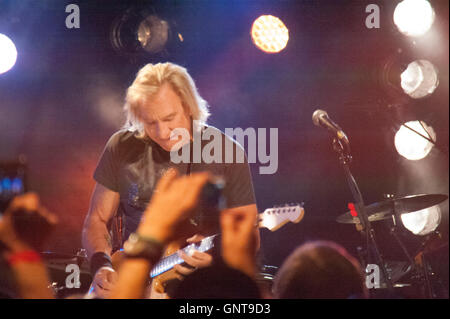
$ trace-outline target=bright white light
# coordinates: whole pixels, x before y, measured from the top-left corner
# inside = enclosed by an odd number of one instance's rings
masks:
[[[426,0],[404,0],[397,5],[395,9],[393,18],[396,25],[400,32],[408,36],[420,36],[426,33],[431,27],[434,21],[435,17],[435,13],[430,3]]]
[[[252,40],[257,47],[263,51],[269,53],[277,53],[285,48],[289,39],[289,32],[287,28],[283,22],[279,18],[269,15],[263,15],[254,21],[251,31]]]
[[[15,46],[13,42],[6,36],[0,33],[0,74],[4,73],[10,70],[14,65],[16,61],[17,57],[17,51]]]
[[[439,83],[437,71],[433,64],[426,60],[418,60],[409,64],[407,68],[401,75],[401,85],[405,93],[414,98],[421,98],[426,96],[432,94],[437,87]]]
[[[422,159],[427,156],[433,147],[433,143],[432,143],[416,133],[404,126],[405,125],[411,128],[424,136],[429,138],[434,141],[436,140],[436,135],[432,127],[428,127],[424,122],[415,121],[411,121],[406,123],[400,127],[395,136],[395,146],[399,154],[404,157],[410,160],[418,160]]]
[[[402,214],[401,219],[404,226],[413,233],[417,235],[426,235],[432,232],[439,226],[441,219],[441,211],[439,206],[433,206],[426,209],[414,212]]]

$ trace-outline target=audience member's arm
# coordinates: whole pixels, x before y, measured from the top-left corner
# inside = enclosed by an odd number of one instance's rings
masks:
[[[33,193],[28,193],[14,198],[9,207],[0,219],[0,240],[6,249],[2,252],[7,260],[8,260],[16,281],[20,298],[30,299],[34,298],[41,299],[50,299],[54,297],[49,286],[49,281],[46,266],[41,260],[40,256],[30,244],[25,242],[15,230],[13,220],[13,215],[15,211],[22,210],[30,214],[38,214],[51,224],[56,224],[56,217],[44,208],[40,206],[38,196]]]
[[[237,207],[229,208],[225,211],[230,212],[236,212],[240,214],[244,213],[249,215],[257,220],[258,218],[258,212],[256,204],[249,204],[251,205],[246,205]],[[260,246],[260,236],[259,227],[258,223],[255,222],[253,229],[253,234],[254,238],[251,240],[255,243],[253,246],[255,255],[259,252]]]
[[[209,175],[206,173],[193,174],[189,176],[177,177],[177,171],[171,168],[161,179],[157,186],[151,201],[144,214],[140,224],[137,230],[137,235],[153,240],[162,247],[175,237],[177,232],[177,226],[188,217],[197,204],[198,198],[203,187],[209,179]],[[142,258],[126,258],[119,269],[119,278],[110,298],[130,298],[135,299],[144,297],[146,285],[150,270],[157,260],[152,261]]]
[[[221,216],[222,238],[222,256],[224,261],[231,267],[239,270],[254,278],[256,274],[256,264],[255,255],[256,245],[258,245],[254,229],[255,229],[256,215],[247,213],[243,210],[230,209],[222,212]]]

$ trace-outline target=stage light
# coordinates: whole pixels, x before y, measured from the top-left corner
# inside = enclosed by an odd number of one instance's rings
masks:
[[[404,0],[397,5],[394,11],[393,19],[395,24],[400,32],[408,36],[416,37],[425,34],[431,27],[433,23],[435,18],[435,14],[434,10],[431,5],[427,0]]]
[[[168,40],[169,34],[169,24],[165,21],[161,19],[154,15],[150,15],[142,21],[139,25],[137,33],[138,40],[141,44],[142,48],[148,52],[152,53],[156,53],[161,52],[164,48]]]
[[[5,35],[0,33],[0,74],[4,73],[8,71],[15,65],[17,58],[17,51],[15,46],[11,39],[9,38]]]
[[[133,56],[140,55],[144,53],[158,54],[165,49],[170,37],[170,30],[169,23],[146,10],[132,7],[114,21],[111,28],[110,37],[111,43],[113,47],[118,53]]]
[[[432,94],[437,87],[439,83],[438,74],[436,69],[433,64],[426,60],[417,60],[410,63],[405,71],[401,75],[401,86],[404,91],[408,95],[413,98],[421,98],[426,96]]]
[[[264,15],[256,19],[253,24],[251,30],[251,36],[254,44],[260,49],[265,52],[270,53],[277,53],[285,48],[289,39],[289,32],[287,28],[283,22],[278,18],[271,15]]]
[[[420,235],[423,236],[429,234],[435,230],[439,225],[441,221],[441,211],[439,206],[434,206],[415,212],[405,213],[400,216],[404,227],[416,235]]]
[[[434,144],[426,138],[436,141],[436,135],[432,127],[427,126],[424,122],[420,121],[411,121],[402,125],[395,135],[395,146],[399,154],[404,157],[410,160],[419,160],[425,158],[429,153],[433,147]]]
[[[400,51],[389,56],[380,63],[381,68],[377,68],[377,83],[385,95],[386,103],[393,105],[403,105],[410,104],[412,99],[420,99],[429,96],[435,92],[440,82],[438,69],[429,61],[424,59],[418,59],[412,58],[410,54]]]

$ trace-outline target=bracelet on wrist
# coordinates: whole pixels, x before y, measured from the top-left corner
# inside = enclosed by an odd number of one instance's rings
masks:
[[[124,251],[128,259],[129,258],[142,258],[147,260],[153,264],[157,262],[161,257],[163,253],[164,249],[164,244],[157,240],[146,236],[142,236],[137,233],[132,233],[127,240],[124,245]]]
[[[42,259],[40,255],[36,251],[32,250],[27,250],[29,251],[25,251],[14,253],[7,257],[7,260],[10,265],[14,265],[18,263],[24,262],[25,263],[35,263],[42,262]]]

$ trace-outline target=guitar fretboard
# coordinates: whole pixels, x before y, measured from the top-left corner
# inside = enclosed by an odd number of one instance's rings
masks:
[[[284,205],[286,206],[267,209],[263,213],[259,215],[260,220],[259,227],[265,227],[272,231],[277,229],[289,221],[297,223],[303,218],[304,210],[301,205]],[[171,269],[177,264],[181,264],[185,261],[179,257],[178,252],[165,257],[160,260],[151,271],[150,277],[153,278]],[[214,247],[214,238],[218,235],[215,235],[204,238],[199,244],[192,244],[180,250],[190,255],[196,250],[204,253]]]
[[[185,261],[179,257],[178,252],[175,253],[161,259],[152,270],[149,277],[153,278],[173,268],[175,265],[183,263]],[[186,254],[191,255],[194,250],[202,252],[205,252],[209,250],[214,247],[214,243],[213,239],[218,235],[215,235],[205,238],[198,244],[192,244],[187,246],[181,250]]]

